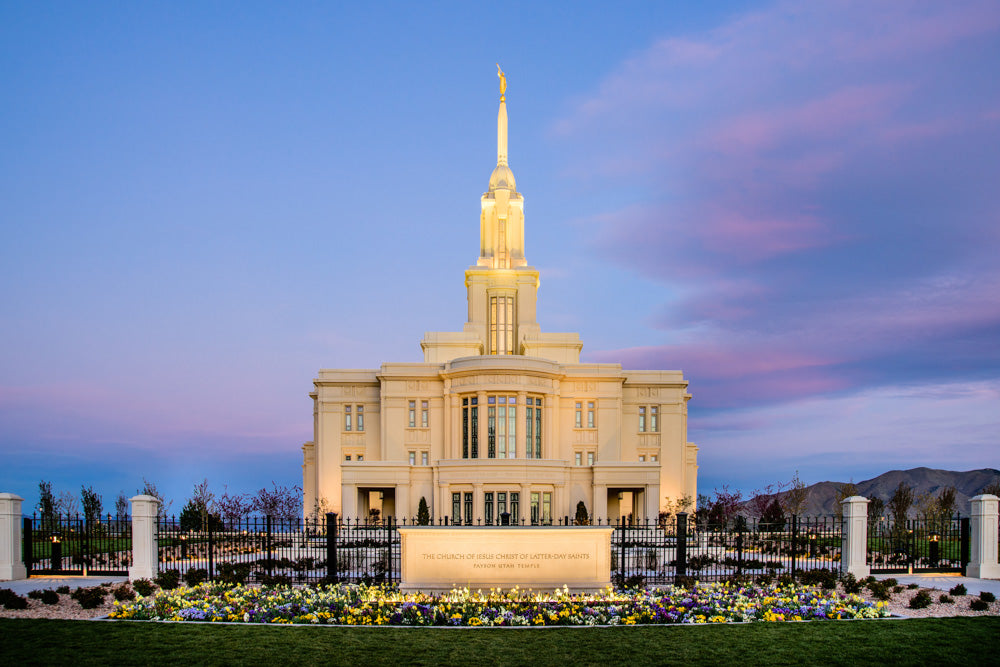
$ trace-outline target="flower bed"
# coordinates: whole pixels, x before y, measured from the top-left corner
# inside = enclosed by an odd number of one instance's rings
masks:
[[[572,595],[566,590],[539,592],[521,590],[474,592],[462,588],[443,595],[405,594],[391,588],[376,586],[343,585],[312,588],[234,586],[206,583],[194,587],[163,591],[116,605],[109,617],[116,619],[221,622],[416,626],[573,626],[815,620],[876,618],[890,616],[884,603],[873,604],[856,595],[847,595],[794,585],[765,587],[719,583],[697,585],[690,589],[671,587],[663,589],[616,592],[609,589],[595,595]]]

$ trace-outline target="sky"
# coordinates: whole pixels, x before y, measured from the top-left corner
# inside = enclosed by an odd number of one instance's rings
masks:
[[[301,483],[301,444],[312,437],[311,383],[320,368],[376,368],[385,361],[420,361],[423,332],[459,329],[466,316],[464,271],[478,256],[479,200],[496,160],[497,61],[507,74],[510,163],[526,201],[526,257],[542,273],[537,315],[543,330],[580,332],[584,359],[638,369],[682,369],[690,383],[689,439],[699,445],[699,492],[727,486],[746,492],[799,475],[803,482],[864,480],[894,468],[1000,469],[1000,59],[1000,4],[993,2],[721,2],[505,3],[503,11],[480,3],[102,3],[0,2],[0,489],[37,502],[39,480],[51,481],[57,493],[92,485],[109,505],[151,480],[179,508],[202,478],[218,493]]]

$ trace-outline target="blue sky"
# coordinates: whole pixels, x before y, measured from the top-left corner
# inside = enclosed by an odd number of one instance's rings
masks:
[[[456,329],[466,318],[462,274],[478,253],[478,202],[495,160],[496,62],[507,72],[511,164],[526,199],[527,259],[542,271],[538,318],[544,330],[581,332],[585,360],[684,370],[691,384],[690,439],[700,445],[700,490],[725,484],[747,490],[800,473],[805,481],[865,479],[888,469],[921,466],[960,469],[1000,466],[1000,79],[1000,7],[995,3],[593,3],[514,3],[504,12],[467,3],[382,4],[344,3],[1,4],[0,20],[0,486],[34,502],[40,478],[65,491],[93,483],[108,501],[121,490],[130,495],[148,477],[180,505],[198,480],[239,491],[300,482],[300,444],[311,437],[310,384],[318,369],[418,360],[424,331]]]

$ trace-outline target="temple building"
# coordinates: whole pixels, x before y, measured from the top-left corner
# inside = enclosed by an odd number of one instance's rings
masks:
[[[687,441],[687,382],[679,370],[623,370],[620,364],[579,362],[582,345],[578,334],[542,332],[535,308],[540,273],[526,261],[524,200],[508,161],[506,81],[502,71],[497,130],[497,161],[481,200],[479,256],[465,272],[469,318],[460,332],[428,332],[422,341],[423,363],[383,363],[379,369],[322,369],[313,383],[314,440],[303,444],[304,514],[332,511],[349,518],[364,517],[377,508],[383,517],[412,521],[423,497],[434,519],[464,524],[499,523],[502,517],[525,524],[557,523],[574,517],[580,501],[595,518],[654,520],[668,500],[697,494],[697,446]]]

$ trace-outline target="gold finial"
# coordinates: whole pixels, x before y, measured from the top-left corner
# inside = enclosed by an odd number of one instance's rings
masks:
[[[506,79],[505,75],[497,62],[498,74],[499,79],[500,77],[500,82],[501,102],[505,101]]]

